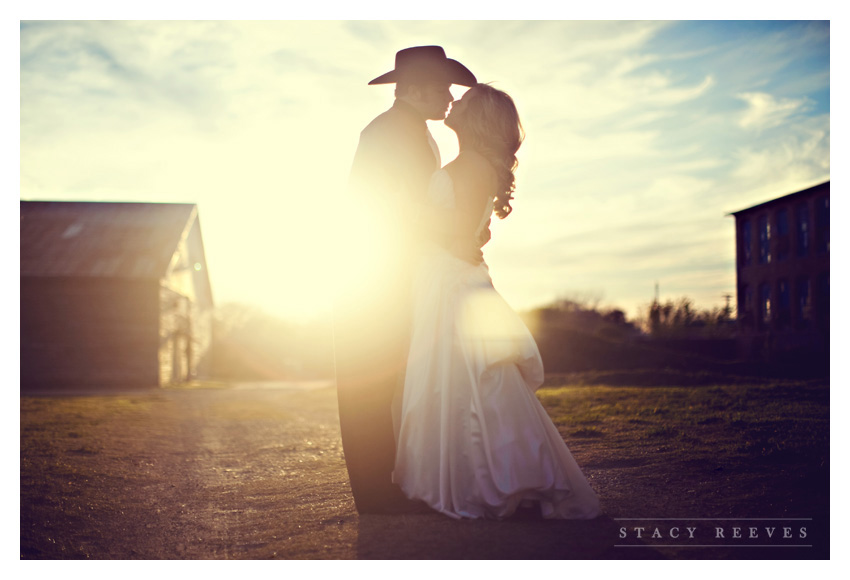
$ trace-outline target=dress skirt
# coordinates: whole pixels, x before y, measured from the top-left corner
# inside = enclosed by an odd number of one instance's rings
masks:
[[[425,502],[433,509],[453,518],[508,518],[522,502],[538,502],[542,517],[592,519],[601,513],[598,499],[535,393],[544,380],[543,364],[536,343],[520,317],[494,289],[486,263],[476,266],[456,258],[436,245],[427,247],[414,275],[413,326],[401,408],[393,481],[399,485],[407,497]]]

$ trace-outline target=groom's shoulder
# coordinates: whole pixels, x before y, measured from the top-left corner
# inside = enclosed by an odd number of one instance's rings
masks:
[[[375,117],[371,122],[367,124],[361,133],[367,133],[377,131],[391,126],[395,124],[392,108]]]

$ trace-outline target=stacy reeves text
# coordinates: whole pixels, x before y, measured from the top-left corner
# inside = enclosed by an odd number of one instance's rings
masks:
[[[678,539],[693,540],[697,539],[752,540],[778,540],[804,539],[808,536],[806,526],[747,526],[735,525],[719,526],[715,525],[710,527],[682,526],[671,526],[667,527],[649,526],[619,527],[619,539],[633,538],[638,539]]]

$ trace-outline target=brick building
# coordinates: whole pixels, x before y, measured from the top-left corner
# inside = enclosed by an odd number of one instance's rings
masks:
[[[741,354],[749,358],[775,360],[796,354],[800,363],[828,360],[830,304],[829,273],[829,211],[830,181],[732,213],[736,221],[737,275],[737,305]]]

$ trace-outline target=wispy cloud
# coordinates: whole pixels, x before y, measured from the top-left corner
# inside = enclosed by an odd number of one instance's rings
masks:
[[[747,103],[748,107],[739,120],[739,125],[745,129],[762,130],[779,126],[786,122],[794,115],[805,112],[810,109],[807,98],[795,99],[790,98],[778,99],[766,93],[755,92],[738,94],[739,98]]]

